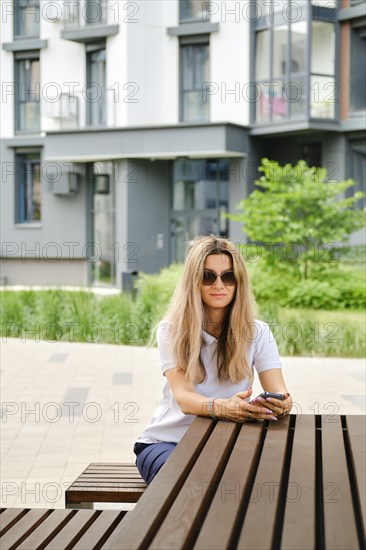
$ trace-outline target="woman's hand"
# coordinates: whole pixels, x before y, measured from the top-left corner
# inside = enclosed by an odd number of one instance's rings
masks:
[[[277,419],[285,416],[290,413],[293,403],[292,398],[289,393],[285,393],[286,399],[284,400],[280,400],[273,398],[256,398],[255,402],[266,408],[271,409],[272,413],[275,415]]]
[[[245,401],[252,395],[252,389],[238,393],[229,399],[224,399],[216,398],[213,403],[213,413],[219,418],[240,422],[244,422],[250,420],[256,420],[260,419],[269,420],[277,420],[271,409],[264,404],[258,404],[254,405]]]

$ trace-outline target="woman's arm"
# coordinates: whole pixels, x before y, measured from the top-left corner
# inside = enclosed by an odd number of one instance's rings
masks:
[[[210,416],[210,412],[208,406],[210,399],[197,393],[192,382],[186,378],[185,373],[181,368],[170,368],[165,373],[167,378],[172,392],[183,413],[204,416]],[[251,419],[276,419],[268,406],[259,404],[257,405],[250,404],[245,401],[252,393],[252,388],[247,391],[241,392],[228,399],[215,398],[212,408],[214,414],[219,417],[241,422]]]
[[[270,398],[264,399],[258,399],[258,403],[266,404],[273,412],[278,417],[284,415],[290,412],[293,404],[292,398],[288,392],[285,383],[282,373],[282,369],[272,369],[259,373],[259,377],[263,390],[276,393],[282,393],[286,395],[286,399],[282,401]]]

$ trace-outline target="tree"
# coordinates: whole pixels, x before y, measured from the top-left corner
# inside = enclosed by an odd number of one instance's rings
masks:
[[[319,261],[319,253],[327,252],[329,258],[329,250],[335,251],[338,243],[347,241],[349,234],[365,225],[364,211],[353,206],[365,194],[358,192],[349,197],[345,197],[345,191],[356,184],[351,178],[344,181],[327,181],[327,169],[310,167],[302,159],[294,166],[290,164],[281,167],[278,162],[263,158],[259,170],[263,175],[254,183],[261,189],[256,189],[245,199],[240,202],[238,206],[244,212],[236,215],[227,215],[231,219],[244,223],[243,230],[252,241],[259,243],[268,250],[267,258],[281,262],[286,262],[288,267],[292,267],[298,271],[301,278],[308,278],[310,266]]]

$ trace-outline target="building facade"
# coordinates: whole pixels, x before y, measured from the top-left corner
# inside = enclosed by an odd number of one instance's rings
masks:
[[[302,157],[312,165],[326,165],[333,180],[353,177],[361,188],[366,178],[365,85],[365,0],[272,0],[212,2],[185,0],[40,0],[2,0],[1,202],[2,278],[6,284],[61,284],[76,285],[105,284],[128,289],[136,272],[151,273],[184,257],[185,242],[193,236],[213,232],[243,243],[246,239],[239,223],[228,221],[223,212],[236,213],[236,204],[252,190],[262,156],[285,162],[295,162]],[[353,242],[360,242],[361,233],[352,236]]]

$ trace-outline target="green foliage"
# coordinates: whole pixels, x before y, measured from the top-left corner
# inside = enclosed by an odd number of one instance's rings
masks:
[[[363,196],[363,192],[356,192],[353,196],[345,197],[345,192],[356,184],[350,179],[343,181],[327,181],[327,169],[310,167],[302,159],[294,166],[290,164],[281,167],[278,162],[263,159],[259,170],[263,174],[255,183],[259,189],[255,189],[247,199],[241,201],[238,206],[244,213],[227,216],[231,219],[244,223],[243,230],[253,242],[260,242],[270,251],[273,261],[285,263],[288,268],[296,272],[303,278],[307,278],[312,265],[317,262],[319,250],[334,242],[345,242],[349,234],[365,225],[363,211],[352,206]]]
[[[337,290],[326,281],[320,281],[309,279],[298,282],[298,283],[295,287],[290,290],[287,296],[283,301],[283,304],[293,308],[322,309],[336,309],[338,301],[338,297]]]
[[[277,266],[263,260],[255,263],[246,262],[248,267],[256,300],[260,305],[273,302],[279,305],[294,308],[303,308],[316,310],[321,309],[337,310],[342,309],[356,309],[364,310],[366,305],[366,288],[365,271],[352,270],[342,264],[336,269],[331,267],[325,268],[320,266],[317,270],[313,269],[313,277],[309,279],[300,279],[296,272],[284,269],[282,265]]]
[[[179,264],[173,264],[167,268],[162,269],[158,275],[154,275],[142,274],[136,282],[137,295],[134,312],[134,319],[139,328],[138,330],[140,339],[145,342],[149,340],[152,329],[155,325],[162,317],[167,309],[176,286],[183,270],[183,265]]]
[[[300,355],[307,356],[348,357],[364,357],[366,345],[366,335],[364,329],[364,324],[361,313],[354,315],[343,312],[296,310],[282,308],[272,303],[260,306],[259,318],[269,323],[277,343],[281,355],[286,356]]]
[[[164,314],[182,270],[182,265],[174,265],[163,270],[157,275],[141,275],[136,284],[137,294],[134,299],[129,293],[110,296],[102,296],[84,291],[63,291],[57,290],[35,291],[2,291],[1,296],[1,328],[3,337],[34,337],[38,339],[91,342],[102,342],[120,344],[141,345],[149,343],[152,328]]]
[[[183,269],[183,265],[173,265],[156,275],[141,275],[136,284],[136,297],[123,293],[111,296],[100,296],[89,292],[53,291],[4,291],[0,294],[2,337],[17,337],[67,341],[100,342],[116,344],[145,345],[149,343],[151,330],[165,312]],[[270,323],[282,355],[321,355],[351,357],[362,357],[364,352],[365,336],[362,314],[354,311],[322,311],[326,308],[356,308],[365,303],[365,276],[353,273],[347,265],[325,280],[317,279],[302,281],[286,269],[278,269],[266,262],[251,262],[247,260],[253,287],[259,306],[259,318]],[[295,307],[312,309],[291,309]]]

